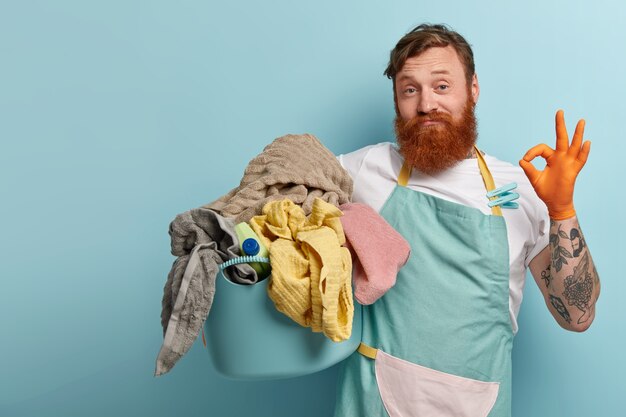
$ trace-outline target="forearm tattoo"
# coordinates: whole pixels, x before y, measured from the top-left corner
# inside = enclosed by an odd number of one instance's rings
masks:
[[[567,309],[560,298],[554,296],[550,294],[549,297],[550,297],[550,301],[555,310],[556,310],[567,323],[571,323],[571,318],[569,313]]]
[[[548,267],[543,271],[541,271],[541,277],[544,281],[548,289],[550,287],[551,279],[552,279],[551,274],[551,268],[549,264]]]
[[[579,257],[586,245],[584,238],[578,229],[572,227],[569,238],[572,244],[573,253],[572,251],[573,257]]]
[[[553,234],[551,233],[549,237],[549,244],[552,249],[551,254],[551,263],[553,268],[558,272],[561,270],[564,264],[568,264],[567,258],[572,258],[573,256],[565,247],[561,246],[560,241],[561,237],[562,238],[570,240],[568,236],[565,232],[561,230],[561,225],[559,225],[557,232]],[[555,221],[551,221],[552,226]]]
[[[545,270],[540,273],[548,288],[554,280],[554,272],[560,272],[564,265],[569,265],[568,260],[572,263],[573,273],[565,277],[563,281],[564,291],[561,293],[569,306],[574,306],[584,314],[578,319],[578,324],[586,322],[591,315],[593,308],[592,296],[594,291],[594,286],[600,285],[597,271],[593,265],[588,251],[584,250],[587,246],[582,234],[578,228],[573,228],[567,233],[561,229],[563,224],[559,224],[556,233],[551,233],[549,237],[551,252],[551,265]],[[570,324],[571,318],[569,312],[560,298],[550,294],[550,303],[559,314]],[[556,226],[555,222],[551,220],[551,226]],[[568,243],[568,248],[563,246]],[[567,249],[571,247],[571,251]]]
[[[580,263],[574,268],[574,274],[566,277],[564,282],[565,286],[565,290],[563,294],[570,306],[573,305],[583,312],[583,315],[579,318],[578,323],[584,323],[589,318],[591,310],[590,303],[594,287],[592,275],[589,271],[589,256],[586,252]]]

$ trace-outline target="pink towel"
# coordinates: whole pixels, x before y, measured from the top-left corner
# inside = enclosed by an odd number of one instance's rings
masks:
[[[410,246],[406,240],[373,209],[365,204],[355,203],[349,203],[339,206],[343,213],[341,220],[348,246],[355,258],[353,264],[353,277],[355,297],[361,304],[368,305],[373,303],[390,289],[396,283],[396,276],[401,267],[406,263],[410,255]]]

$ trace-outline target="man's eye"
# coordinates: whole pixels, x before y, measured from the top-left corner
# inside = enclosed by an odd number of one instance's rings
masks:
[[[441,91],[444,91],[448,89],[449,87],[449,86],[445,84],[440,84],[442,85],[437,86],[437,89]]]
[[[416,92],[416,89],[414,88],[407,88],[403,91],[405,91],[405,93],[412,94]]]

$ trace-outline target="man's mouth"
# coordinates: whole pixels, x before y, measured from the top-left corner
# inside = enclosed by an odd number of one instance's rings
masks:
[[[421,123],[422,126],[426,126],[439,125],[443,123],[441,121],[433,120],[426,120],[422,122]]]

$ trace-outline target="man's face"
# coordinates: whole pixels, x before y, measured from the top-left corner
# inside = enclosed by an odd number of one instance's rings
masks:
[[[435,173],[451,166],[468,155],[476,139],[476,122],[473,109],[480,93],[476,75],[468,87],[463,66],[452,46],[430,48],[418,56],[409,58],[395,77],[395,96],[397,111],[395,125],[401,152],[410,164],[427,173]]]

